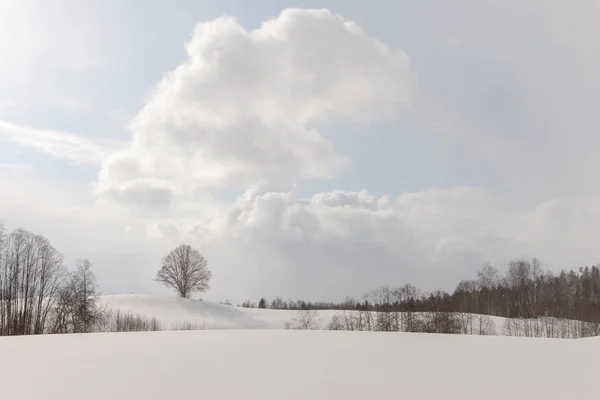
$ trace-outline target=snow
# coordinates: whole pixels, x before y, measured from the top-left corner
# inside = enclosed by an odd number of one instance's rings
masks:
[[[184,299],[175,297],[151,295],[136,295],[128,294],[103,296],[100,299],[100,304],[110,309],[119,310],[149,318],[153,317],[160,321],[167,329],[177,324],[188,322],[198,329],[283,329],[286,322],[292,321],[298,317],[298,311],[292,310],[280,310],[245,308],[198,300]],[[315,323],[318,329],[326,329],[334,315],[344,313],[337,310],[318,310]],[[490,317],[494,322],[497,335],[501,335],[505,318],[499,317]]]
[[[285,322],[293,320],[297,317],[299,311],[289,310],[255,309],[238,307],[198,300],[184,299],[166,296],[146,295],[113,295],[100,297],[100,304],[110,309],[117,309],[149,318],[154,317],[164,324],[167,328],[179,323],[187,322],[201,329],[284,329]],[[337,311],[331,310],[318,311],[318,327],[325,329]]]
[[[186,322],[205,330],[8,337],[0,337],[0,387],[2,398],[75,400],[204,398],[209,399],[357,399],[374,398],[445,399],[598,399],[596,361],[600,355],[600,338],[573,340],[505,337],[371,332],[311,331],[283,330],[285,322],[295,319],[298,311],[249,309],[202,301],[144,295],[101,296],[102,306],[157,319],[166,326]],[[325,328],[337,311],[319,311],[320,328]],[[499,334],[504,320],[497,318],[495,322]]]
[[[270,330],[207,330],[187,331],[0,337],[0,386],[2,398],[79,400],[136,399],[268,399],[375,399],[379,398],[487,400],[534,399],[598,399],[596,360],[600,357],[600,340],[595,338],[578,340],[396,333]]]

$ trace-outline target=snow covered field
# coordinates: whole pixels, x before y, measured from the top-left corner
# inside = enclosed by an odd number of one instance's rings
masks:
[[[298,311],[292,310],[279,310],[244,308],[197,300],[181,299],[176,297],[149,295],[129,295],[113,295],[100,297],[100,304],[111,309],[120,310],[149,318],[154,317],[168,327],[174,324],[189,323],[201,329],[283,329],[286,322],[294,320],[298,316]],[[334,315],[341,312],[336,310],[319,310],[316,323],[319,329],[326,329]],[[501,335],[505,318],[497,317],[491,317],[495,324],[496,334]]]
[[[111,309],[120,310],[150,318],[155,317],[167,327],[180,323],[187,322],[204,329],[284,329],[285,322],[294,319],[298,312],[293,310],[279,310],[244,308],[197,300],[183,299],[175,297],[150,295],[111,295],[100,297],[100,305]],[[330,310],[318,312],[319,327],[326,328],[336,311]]]
[[[77,400],[202,398],[207,399],[361,399],[394,398],[425,399],[528,399],[599,399],[600,393],[595,382],[597,374],[596,361],[600,356],[600,338],[576,340],[402,333],[283,330],[285,322],[296,318],[297,311],[249,309],[172,297],[137,295],[102,296],[101,304],[107,307],[158,319],[166,325],[188,322],[206,330],[184,331],[0,337],[0,398]],[[321,328],[325,328],[336,311],[320,311]]]
[[[489,400],[534,399],[598,399],[600,394],[596,381],[600,339],[566,340],[396,333],[263,330],[199,331],[83,334],[77,335],[53,335],[0,338],[0,387],[3,399],[105,400],[109,399],[146,400],[179,399],[345,399],[405,398],[410,399],[484,399]]]

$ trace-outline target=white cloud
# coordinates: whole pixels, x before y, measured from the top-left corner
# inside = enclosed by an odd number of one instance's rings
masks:
[[[246,193],[231,206],[223,206],[214,212],[212,219],[197,223],[189,219],[160,221],[152,227],[153,236],[175,243],[185,241],[199,244],[215,268],[215,288],[226,287],[222,295],[227,296],[227,291],[250,293],[254,296],[269,295],[303,296],[307,292],[318,298],[341,298],[347,294],[358,295],[364,290],[384,284],[398,284],[409,281],[428,289],[442,287],[449,290],[461,279],[472,277],[485,261],[489,261],[502,269],[510,259],[539,257],[549,269],[574,268],[592,263],[598,258],[596,239],[600,233],[600,216],[596,207],[599,197],[557,199],[528,210],[515,210],[491,194],[469,186],[404,194],[396,198],[374,196],[365,191],[319,193],[308,199],[299,199],[291,192]]]
[[[366,35],[355,24],[325,10],[284,10],[278,18],[267,21],[258,29],[247,31],[233,18],[222,18],[197,25],[192,38],[186,46],[189,59],[164,77],[147,103],[131,123],[133,138],[130,146],[106,160],[99,175],[98,192],[123,203],[154,203],[142,199],[145,186],[150,197],[156,198],[156,187],[171,187],[173,196],[192,197],[195,189],[207,191],[225,188],[245,189],[252,187],[275,190],[287,189],[298,179],[331,178],[348,163],[319,132],[317,125],[339,119],[361,122],[387,117],[408,100],[411,80],[408,57]]]
[[[230,17],[199,24],[186,48],[188,59],[164,77],[131,124],[132,141],[118,151],[74,135],[39,131],[0,122],[0,138],[77,162],[100,164],[97,193],[121,206],[114,209],[109,202],[92,205],[90,199],[73,200],[73,194],[33,183],[30,189],[0,181],[0,210],[21,225],[46,233],[67,255],[86,255],[96,262],[98,275],[109,291],[155,291],[151,280],[159,259],[170,247],[185,241],[200,248],[209,261],[215,277],[209,298],[283,295],[319,299],[342,298],[382,284],[414,283],[429,290],[439,285],[449,290],[459,279],[468,278],[487,260],[502,268],[509,259],[537,256],[551,269],[574,268],[599,261],[600,213],[596,171],[599,164],[596,103],[598,82],[591,73],[598,61],[582,39],[589,35],[589,20],[566,41],[547,40],[546,29],[527,36],[531,26],[493,12],[449,19],[448,33],[461,39],[459,47],[445,48],[448,59],[420,48],[427,92],[411,93],[412,73],[407,55],[373,40],[352,23],[325,11],[286,10],[278,17],[249,32]],[[352,161],[327,140],[324,129],[340,121],[360,124],[387,118],[408,101],[411,121],[417,121],[419,138],[442,148],[440,169],[463,163],[447,188],[436,188],[393,196],[338,190],[301,198],[289,188],[301,180],[334,178]],[[376,185],[400,191],[403,177],[419,174],[423,165],[400,172],[385,187],[375,173]],[[222,188],[241,195],[229,205],[218,200]],[[494,191],[453,184],[471,183],[473,175]],[[372,129],[356,147],[384,138]],[[554,26],[559,13],[543,25]],[[482,33],[481,24],[495,27]],[[512,20],[510,31],[501,31]],[[562,24],[560,32],[572,30]],[[513,13],[503,6],[498,11]]]
[[[0,141],[5,141],[32,148],[36,150],[56,157],[65,159],[77,164],[99,164],[111,151],[110,147],[106,146],[84,137],[64,132],[41,130],[5,122],[0,120]]]
[[[106,204],[90,205],[85,194],[47,183],[0,179],[0,206],[9,228],[21,226],[46,234],[57,248],[67,254],[70,264],[77,256],[87,256],[93,261],[104,292],[154,292],[162,290],[151,281],[161,256],[177,244],[188,243],[200,249],[209,261],[215,279],[207,298],[216,300],[279,295],[318,299],[341,299],[381,285],[411,282],[425,289],[440,287],[451,290],[458,280],[474,276],[476,270],[487,260],[502,269],[510,259],[538,256],[549,269],[574,268],[598,261],[597,239],[600,235],[599,197],[577,197],[556,199],[541,203],[530,209],[514,209],[496,195],[472,187],[458,187],[403,194],[397,197],[376,196],[366,191],[354,192],[339,191],[319,193],[309,198],[299,198],[294,192],[269,192],[247,191],[232,204],[201,203],[161,215],[136,213],[134,208],[112,207]]]

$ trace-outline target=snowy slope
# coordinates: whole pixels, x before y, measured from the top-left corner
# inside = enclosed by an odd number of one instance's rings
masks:
[[[112,295],[100,297],[100,304],[111,309],[118,309],[150,318],[155,317],[168,327],[181,322],[188,322],[198,327],[206,329],[283,329],[286,321],[293,320],[297,315],[297,311],[285,310],[255,309],[244,308],[197,300],[183,299],[175,297],[148,295]],[[328,325],[336,311],[327,310],[318,312],[319,327],[324,328]]]
[[[279,400],[284,399],[373,399],[384,398],[469,400],[474,399],[498,400],[515,399],[540,400],[567,399],[590,400],[599,398],[597,362],[600,356],[600,339],[566,340],[471,336],[360,332],[247,330],[198,331],[55,335],[0,338],[0,386],[3,398],[12,399],[88,400],[239,399]]]
[[[286,322],[294,320],[298,316],[298,311],[286,310],[254,309],[237,307],[197,300],[183,299],[175,297],[148,295],[112,295],[100,297],[100,303],[110,309],[117,309],[150,318],[155,317],[167,327],[184,322],[188,322],[199,328],[208,329],[283,329]],[[326,329],[334,315],[341,312],[334,310],[319,310],[316,323],[320,329]],[[497,317],[491,317],[495,324],[497,334],[501,335],[505,318]]]

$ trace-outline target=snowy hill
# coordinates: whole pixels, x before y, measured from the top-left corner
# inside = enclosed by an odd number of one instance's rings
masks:
[[[298,311],[249,309],[173,297],[141,295],[102,296],[100,304],[111,309],[157,319],[165,325],[189,323],[202,330],[157,332],[113,333],[0,337],[0,388],[5,398],[77,400],[135,399],[154,400],[176,398],[236,399],[340,399],[391,398],[468,400],[473,399],[598,399],[598,391],[592,383],[596,375],[594,362],[600,355],[600,338],[575,340],[404,333],[283,330],[285,323],[296,318]],[[319,328],[326,328],[336,311],[319,311]],[[501,327],[502,318],[496,321]]]
[[[280,310],[245,308],[197,300],[183,299],[175,297],[150,295],[112,295],[100,297],[100,304],[110,309],[119,310],[149,318],[155,318],[165,326],[169,327],[183,323],[188,323],[199,329],[284,329],[285,323],[296,319],[299,311],[291,310]],[[342,312],[335,310],[318,310],[315,324],[318,329],[326,329],[330,323],[333,316]],[[501,335],[505,318],[497,317],[491,317],[495,326],[493,334]]]
[[[297,315],[297,311],[289,310],[256,309],[231,306],[199,300],[182,299],[175,297],[148,295],[111,295],[100,297],[100,304],[110,309],[120,310],[150,318],[154,317],[167,326],[186,322],[203,329],[283,329],[286,321],[293,320]],[[318,312],[318,324],[320,328],[326,328],[336,311],[327,310]]]
[[[572,399],[587,400],[598,399],[596,360],[600,355],[600,339],[572,340],[366,332],[231,330],[219,331],[156,332],[0,337],[0,382],[3,398],[76,400],[137,399],[152,400],[182,398],[233,399],[374,399],[381,398],[487,400],[526,399]]]
[[[233,329],[284,329],[287,323],[297,326],[302,313],[295,310],[282,310],[243,308],[199,300],[182,299],[174,296],[138,295],[113,295],[100,297],[100,304],[104,308],[142,317],[148,320],[155,318],[160,325],[161,330],[169,330],[192,329],[196,330]],[[576,338],[600,335],[600,326],[573,320],[545,319],[511,319],[487,316],[480,319],[486,319],[485,335],[498,335],[558,338]],[[357,312],[345,312],[337,310],[318,310],[312,321],[310,329],[328,329],[333,317],[337,315],[342,324],[348,319],[357,318]],[[460,333],[478,334],[481,327],[478,315],[458,313],[456,317],[461,325]],[[362,330],[356,328],[350,329],[346,325],[345,330]],[[363,330],[368,330],[365,325]]]

